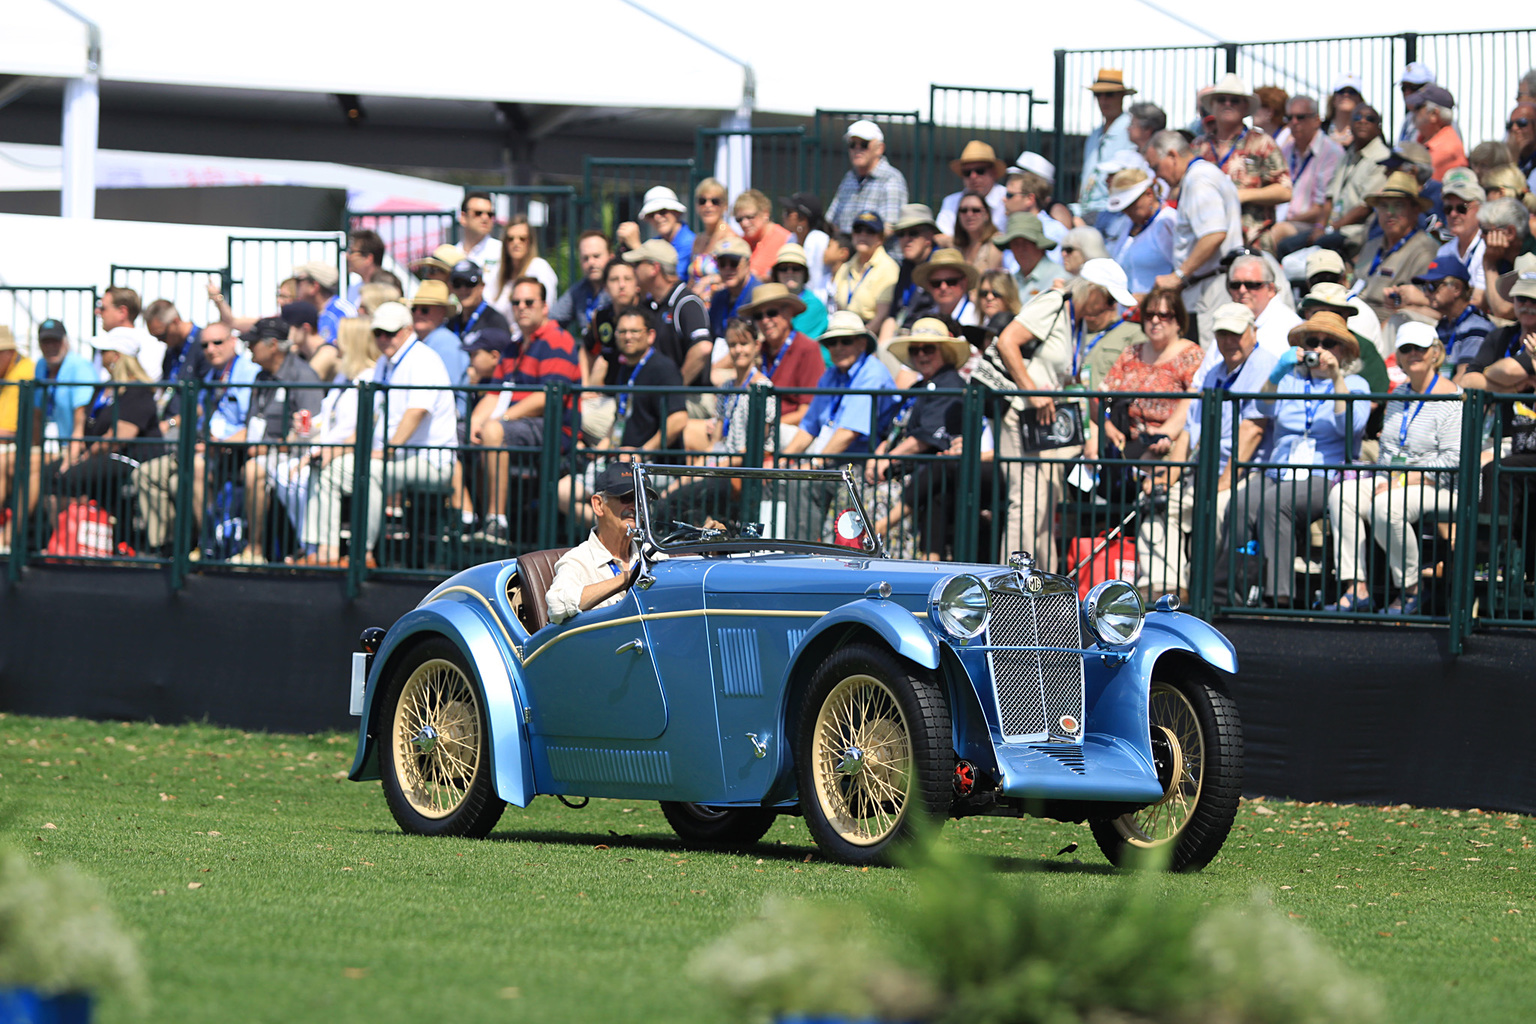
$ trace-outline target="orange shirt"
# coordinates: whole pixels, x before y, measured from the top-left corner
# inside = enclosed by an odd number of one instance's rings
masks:
[[[771,278],[771,272],[775,264],[777,255],[782,246],[793,239],[787,229],[780,225],[771,223],[766,226],[753,246],[750,260],[751,274],[761,282],[768,282]]]
[[[1437,181],[1442,180],[1446,172],[1452,168],[1469,166],[1462,140],[1452,126],[1446,125],[1430,139],[1424,139],[1421,134],[1420,140],[1430,151],[1433,169],[1432,178]]]

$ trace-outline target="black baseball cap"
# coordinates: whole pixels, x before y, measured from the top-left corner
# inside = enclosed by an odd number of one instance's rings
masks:
[[[505,352],[513,342],[509,331],[498,326],[490,325],[472,333],[462,341],[460,346],[463,351],[471,353],[475,351],[493,351],[499,354]]]
[[[39,341],[63,339],[67,337],[67,331],[64,325],[60,320],[53,318],[47,318],[39,324],[37,335]]]
[[[632,495],[635,491],[634,467],[632,463],[624,462],[611,462],[595,476],[595,491],[613,497],[620,498]],[[654,489],[647,485],[646,490],[647,496],[654,499],[657,495]]]
[[[480,266],[473,261],[465,259],[455,264],[450,271],[450,285],[472,286],[481,282],[483,278]]]
[[[280,315],[282,321],[289,326],[296,326],[305,325],[318,328],[318,309],[313,303],[301,300],[286,304],[281,308]]]
[[[266,317],[258,320],[249,334],[242,334],[242,338],[250,345],[262,340],[285,340],[289,338],[290,325],[286,318],[280,317]]]
[[[798,192],[786,197],[780,197],[779,201],[782,209],[793,210],[813,223],[820,222],[824,213],[820,198],[808,192]]]

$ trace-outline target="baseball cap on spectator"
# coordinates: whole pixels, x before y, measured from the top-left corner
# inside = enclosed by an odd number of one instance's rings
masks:
[[[1056,248],[1057,243],[1045,235],[1042,223],[1035,212],[1019,212],[1009,215],[1005,231],[999,235],[994,235],[992,241],[996,248],[1006,250],[1014,238],[1021,238],[1031,242],[1043,250],[1048,250]]]
[[[843,136],[845,140],[857,138],[872,142],[884,142],[884,135],[882,129],[872,121],[865,119],[860,119],[850,124],[845,131]]]
[[[722,256],[735,257],[742,259],[751,259],[751,250],[747,243],[739,237],[732,235],[721,240],[715,247],[712,253],[717,259]]]
[[[16,351],[17,347],[13,333],[9,327],[4,325],[0,325],[0,351]]]
[[[463,249],[458,246],[450,244],[443,244],[436,247],[430,256],[414,261],[411,265],[412,269],[423,267],[431,267],[446,272],[451,272],[456,264],[466,259],[466,254]]]
[[[1431,82],[1409,96],[1406,101],[1407,109],[1413,110],[1426,103],[1432,103],[1438,106],[1449,108],[1454,107],[1455,103],[1453,95],[1447,89]]]
[[[452,300],[447,284],[439,280],[432,280],[421,283],[411,300],[411,306],[451,306]]]
[[[1409,320],[1399,325],[1395,335],[1395,348],[1400,349],[1406,346],[1413,346],[1424,349],[1428,349],[1439,343],[1440,339],[1433,325],[1417,320]]]
[[[1447,278],[1454,278],[1466,282],[1470,282],[1471,275],[1465,263],[1455,256],[1437,256],[1428,266],[1424,272],[1411,280],[1416,284],[1435,284]]]
[[[687,214],[687,207],[683,205],[674,191],[666,186],[654,186],[645,193],[639,215],[642,220],[654,213],[662,211],[673,211],[683,215]]]
[[[1308,255],[1305,265],[1305,277],[1309,280],[1317,275],[1326,273],[1343,275],[1344,271],[1344,263],[1341,255],[1335,250],[1322,248],[1318,248]]]
[[[37,332],[39,341],[62,339],[67,337],[67,331],[63,323],[57,319],[49,318],[40,323]]]
[[[1042,156],[1028,151],[1020,152],[1015,165],[1007,169],[1009,173],[1022,172],[1029,172],[1035,174],[1054,186],[1055,182],[1055,167],[1051,162]]]
[[[121,326],[109,330],[106,334],[95,337],[92,341],[92,347],[98,351],[108,350],[135,357],[139,354],[141,346],[140,332],[130,326]]]
[[[880,235],[884,235],[885,225],[883,219],[879,214],[873,211],[863,211],[856,216],[852,223],[852,229],[856,231],[861,227]]]
[[[1335,79],[1330,90],[1330,94],[1336,94],[1346,89],[1352,90],[1363,97],[1364,87],[1362,79],[1356,74],[1352,72],[1345,72]]]
[[[796,212],[814,224],[821,219],[824,213],[824,208],[819,198],[808,192],[797,192],[787,197],[780,197],[778,201],[782,209]]]
[[[394,334],[413,326],[413,318],[410,310],[401,301],[390,301],[380,305],[372,316],[371,325],[372,330],[382,330]]]
[[[329,290],[335,289],[339,281],[339,273],[336,267],[319,260],[312,260],[293,267],[291,274],[293,278],[303,280],[311,280]]]
[[[460,348],[465,352],[472,352],[482,350],[504,353],[513,342],[509,331],[498,326],[490,325],[470,333],[461,343]]]
[[[1128,288],[1128,279],[1125,270],[1113,260],[1105,257],[1087,259],[1079,272],[1080,278],[1105,288],[1121,306],[1134,307],[1138,302]]]
[[[1447,197],[1454,196],[1463,200],[1482,202],[1487,198],[1486,192],[1480,184],[1474,172],[1465,167],[1457,167],[1446,171],[1442,180],[1442,195]]]
[[[289,336],[290,325],[286,320],[280,317],[266,317],[258,320],[249,334],[242,333],[241,337],[249,346],[264,339],[286,340]]]
[[[481,282],[483,277],[480,265],[468,259],[463,259],[456,263],[450,270],[450,283],[459,286],[472,286]]]
[[[314,304],[307,301],[296,301],[283,305],[280,311],[280,316],[283,321],[290,326],[308,325],[313,328],[318,328],[318,311]]]
[[[1399,80],[1399,85],[1416,85],[1421,86],[1434,83],[1436,79],[1435,73],[1424,63],[1418,61],[1414,61],[1407,64]]]
[[[656,263],[664,267],[670,272],[675,270],[677,263],[677,252],[674,246],[662,239],[655,238],[645,241],[639,248],[626,251],[621,259],[631,265],[646,262]],[[750,249],[745,255],[750,256]]]
[[[911,203],[900,206],[898,217],[893,226],[893,230],[899,232],[912,228],[925,226],[930,227],[937,231],[938,227],[930,208],[926,204]]]
[[[803,246],[795,242],[788,242],[781,246],[775,258],[774,266],[787,265],[808,268],[809,264],[807,255]]]
[[[877,341],[874,335],[868,331],[862,318],[851,310],[838,310],[830,316],[827,327],[817,340],[823,345],[834,339],[849,337],[859,337],[864,339],[866,344],[866,354],[874,352],[877,346]]]
[[[634,466],[631,462],[611,462],[603,469],[597,473],[594,483],[594,491],[608,496],[621,498],[634,494],[636,490]],[[658,494],[647,482],[645,489],[647,496],[654,499]]]
[[[1213,314],[1213,331],[1241,334],[1254,325],[1255,320],[1253,312],[1248,306],[1234,302],[1228,302],[1216,308]]]

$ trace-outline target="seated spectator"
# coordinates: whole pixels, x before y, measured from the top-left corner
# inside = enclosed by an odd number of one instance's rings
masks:
[[[592,492],[587,500],[587,514],[594,524],[588,540],[569,551],[556,562],[553,580],[546,596],[552,624],[560,624],[582,612],[618,604],[634,580],[641,563],[634,510],[636,486],[632,467],[627,463],[613,462],[597,475]],[[647,488],[647,496],[655,501],[655,492]]]
[[[1509,146],[1503,141],[1486,141],[1473,147],[1468,153],[1468,168],[1481,184],[1484,176],[1491,170],[1501,167],[1511,167]]]
[[[871,431],[882,437],[900,403],[896,396],[819,394],[813,398],[795,433],[783,450],[784,455],[806,454],[820,456],[868,454],[871,449]],[[819,340],[831,353],[832,365],[816,384],[818,388],[871,390],[894,389],[894,380],[879,359],[875,358],[876,340],[853,311],[841,310],[830,318],[828,330]]]
[[[453,266],[447,283],[459,305],[459,313],[446,323],[447,328],[462,342],[472,337],[477,330],[493,327],[509,331],[515,339],[520,336],[512,329],[505,315],[486,299],[486,283],[480,268],[473,261],[463,260]]]
[[[1514,108],[1506,124],[1507,136],[1506,143],[1509,161],[1514,163],[1526,178],[1528,187],[1536,185],[1536,103],[1522,101]]]
[[[895,280],[888,292],[881,294],[877,300],[873,317],[868,320],[868,327],[880,338],[887,341],[903,323],[909,323],[915,318],[914,302],[920,306],[926,303],[927,298],[913,279],[914,271],[926,262],[936,249],[938,230],[930,209],[925,204],[904,205],[892,232],[901,256]],[[888,369],[894,365],[887,361]]]
[[[842,266],[852,260],[855,252],[851,235],[846,233],[836,233],[829,238],[823,258],[823,268],[826,272],[827,284],[824,291],[819,294],[831,314],[835,307],[833,286],[838,272]]]
[[[1292,200],[1276,209],[1276,222],[1270,230],[1270,238],[1277,254],[1284,255],[1313,243],[1324,234],[1330,212],[1327,191],[1343,158],[1343,148],[1323,128],[1316,101],[1309,96],[1296,96],[1289,100],[1287,118],[1291,135],[1280,144],[1280,155],[1286,163],[1292,182]]]
[[[653,325],[657,331],[656,346],[680,368],[685,386],[707,386],[716,335],[711,328],[712,310],[676,276],[675,251],[669,253],[667,243],[653,238],[638,249],[625,253],[623,259],[634,266],[642,296],[658,315]],[[691,397],[690,417],[707,417],[713,413],[702,400]],[[733,280],[744,273],[743,264],[739,261],[731,272]],[[727,242],[744,248],[745,243],[731,235]]]
[[[523,277],[531,277],[543,284],[546,296],[558,296],[558,278],[552,266],[540,256],[538,241],[526,214],[518,213],[510,217],[502,235],[500,260],[494,269],[494,278],[490,268],[477,264],[486,287],[486,298],[494,309],[510,324],[515,324],[516,318],[511,293],[516,281]],[[519,336],[517,330],[512,330],[515,339]]]
[[[6,504],[17,462],[16,435],[21,412],[19,382],[35,378],[36,368],[33,360],[19,353],[13,333],[9,327],[0,324],[0,509],[9,508]]]
[[[749,301],[751,294],[760,282],[750,271],[751,248],[739,237],[729,236],[720,243],[713,253],[721,286],[711,296],[709,310],[711,338],[724,337],[724,325],[729,319],[739,316],[740,307]]]
[[[1365,105],[1362,91],[1363,83],[1359,76],[1350,71],[1334,79],[1323,120],[1322,127],[1330,139],[1343,149],[1351,146],[1354,140],[1353,120],[1356,113]]]
[[[612,251],[607,237],[601,230],[586,230],[579,236],[577,244],[581,278],[563,293],[551,307],[550,318],[575,337],[583,336],[594,313],[607,304],[608,298],[604,291],[604,270],[612,258]]]
[[[838,269],[833,282],[833,298],[828,310],[853,312],[866,322],[874,320],[879,299],[893,287],[900,273],[900,267],[884,250],[885,225],[880,215],[866,210],[856,217],[852,232],[853,256]]]
[[[693,256],[695,233],[686,221],[688,210],[672,189],[664,186],[656,186],[646,190],[638,218],[648,224],[657,238],[673,246],[678,267],[687,267]],[[626,222],[619,226],[616,235],[621,249],[637,250],[642,245],[638,223]]]
[[[1230,300],[1244,305],[1254,312],[1255,329],[1260,347],[1278,356],[1290,348],[1289,333],[1302,319],[1280,300],[1273,265],[1264,255],[1239,255],[1232,260],[1225,274],[1226,289]],[[1202,379],[1221,358],[1220,352],[1214,346],[1205,356],[1197,376]]]
[[[295,266],[292,271],[292,276],[297,283],[297,300],[311,302],[318,311],[318,324],[319,332],[326,342],[334,344],[337,325],[343,319],[357,314],[355,307],[338,295],[339,272],[336,267],[322,261],[314,260]]]
[[[976,290],[976,302],[982,334],[991,336],[978,345],[974,336],[971,341],[977,349],[960,368],[961,376],[968,382],[976,363],[980,361],[984,349],[1020,311],[1022,307],[1012,275],[1001,269],[985,272],[980,276]]]
[[[438,355],[416,339],[410,310],[400,303],[387,303],[372,316],[372,328],[381,356],[372,374],[372,383],[390,386],[378,392],[372,450],[368,471],[366,540],[360,547],[357,536],[352,536],[350,558],[363,557],[370,568],[375,564],[373,551],[382,527],[385,494],[404,488],[448,491],[458,438],[453,396],[447,374]],[[351,495],[358,472],[352,451],[342,449],[319,474],[305,509],[303,540],[307,551],[294,564],[345,567],[347,559],[339,557],[342,497]],[[543,288],[538,282],[528,278],[531,287]]]
[[[986,196],[978,192],[965,192],[956,207],[956,224],[952,232],[954,244],[968,262],[980,272],[1002,267],[1001,251],[989,243],[1000,230],[996,222],[999,214],[1006,226],[1006,215],[999,203],[994,211]]]
[[[1336,251],[1320,248],[1308,255],[1305,267],[1308,290],[1300,305],[1300,314],[1304,317],[1319,304],[1339,307],[1337,311],[1346,317],[1350,329],[1366,346],[1362,351],[1362,359],[1368,368],[1384,357],[1381,352],[1382,327],[1373,310],[1360,296],[1350,294],[1348,288],[1350,281],[1348,266]],[[1366,372],[1367,380],[1373,380],[1372,375]],[[1376,356],[1371,356],[1370,351],[1376,352]]]
[[[1078,275],[1084,263],[1091,259],[1109,258],[1102,234],[1096,228],[1084,226],[1071,229],[1060,245],[1059,252],[1061,264],[1069,279]]]
[[[980,274],[955,248],[938,249],[913,272],[913,284],[917,290],[916,296],[906,304],[899,316],[888,319],[881,331],[881,351],[888,368],[893,368],[900,386],[907,387],[912,371],[903,367],[901,362],[887,351],[897,335],[898,319],[902,328],[921,319],[937,317],[957,326],[975,327],[980,324],[979,309],[970,297],[979,280]]]
[[[804,250],[810,275],[808,289],[824,302],[831,283],[831,276],[826,266],[826,248],[834,230],[826,221],[821,200],[810,192],[799,192],[780,198],[781,222],[790,233],[792,240],[799,243]]]
[[[726,215],[728,200],[726,185],[712,177],[700,181],[694,192],[695,208],[700,228],[694,237],[689,258],[677,264],[679,276],[705,303],[719,287],[719,277],[713,254],[716,247],[728,237],[738,236]]]
[[[1241,208],[1243,237],[1246,244],[1256,245],[1275,220],[1276,207],[1292,199],[1292,180],[1275,139],[1261,130],[1250,129],[1244,122],[1252,111],[1254,98],[1237,74],[1228,73],[1210,89],[1205,98],[1206,107],[1214,116],[1210,131],[1196,146],[1196,153],[1227,175],[1236,188]]]
[[[1536,380],[1536,366],[1532,363],[1536,352],[1536,256],[1522,256],[1516,263],[1516,270],[1498,278],[1490,294],[1496,293],[1511,306],[1516,323],[1495,330],[1489,334],[1476,358],[1463,365],[1463,373],[1458,383],[1464,388],[1477,388],[1500,393],[1513,393],[1528,390]]]
[[[457,260],[448,261],[449,268],[455,263],[467,259],[480,267],[488,282],[496,280],[502,258],[502,242],[495,237],[496,215],[496,201],[488,191],[466,191],[461,201],[457,219],[462,251]]]
[[[763,193],[755,189],[749,189],[738,196],[734,205],[734,216],[741,230],[743,239],[751,248],[750,266],[753,276],[764,282],[769,278],[778,253],[784,244],[792,240],[788,230],[772,221],[771,212],[771,200]]]
[[[905,456],[943,454],[961,437],[963,396],[956,394],[934,394],[935,389],[963,390],[965,384],[957,369],[970,358],[971,344],[951,336],[943,320],[927,316],[914,322],[911,331],[896,338],[890,345],[890,354],[917,376],[913,388],[922,389],[896,436],[882,440],[865,466],[864,479],[871,488],[902,473],[900,460]],[[914,511],[920,550],[928,560],[939,561],[952,536],[952,512],[958,504],[958,460],[924,461],[906,470],[911,476],[901,494],[901,505]],[[889,531],[890,521],[875,524],[875,532],[883,536]]]
[[[1115,173],[1110,180],[1110,192],[1107,202],[1108,217],[1101,221],[1109,256],[1122,266],[1127,274],[1129,291],[1140,300],[1153,289],[1156,277],[1172,273],[1175,224],[1177,219],[1175,211],[1161,201],[1155,177],[1150,172],[1137,168],[1129,168]]]
[[[1472,303],[1472,288],[1469,269],[1457,257],[1437,255],[1423,274],[1415,278],[1413,283],[1428,297],[1429,304],[1439,319],[1435,331],[1440,344],[1440,352],[1434,367],[1446,366],[1457,382],[1465,374],[1467,365],[1476,360],[1494,326]]]
[[[793,328],[794,313],[802,300],[782,285],[766,284],[754,289],[751,302],[741,310],[761,335],[761,370],[777,391],[781,442],[787,443],[806,412],[811,397],[794,392],[793,388],[816,387],[827,369],[815,340]]]
[[[750,408],[749,386],[768,389],[769,395],[765,405],[765,445],[773,449],[772,436],[777,427],[778,402],[772,396],[772,382],[762,368],[763,334],[757,321],[738,318],[727,322],[726,337],[731,376],[721,382],[735,393],[720,397],[717,415],[688,448],[715,453],[704,461],[709,465],[743,465],[747,449],[747,431]],[[814,344],[802,335],[801,344]],[[764,317],[763,324],[780,319]]]
[[[1418,141],[1429,148],[1433,169],[1432,178],[1441,182],[1450,168],[1467,166],[1464,145],[1453,123],[1455,100],[1448,90],[1436,84],[1428,84],[1407,98],[1406,106],[1413,116],[1418,133]]]
[[[390,279],[371,281],[363,285],[359,291],[359,300],[356,306],[358,316],[371,317],[372,312],[387,302],[397,301],[403,297],[403,292],[399,285],[398,280],[389,275]]]
[[[1437,372],[1445,357],[1445,347],[1426,324],[1411,322],[1401,325],[1396,334],[1398,364],[1409,379],[1392,390],[1402,398],[1388,402],[1377,461],[1378,466],[1446,467],[1450,472],[1378,470],[1340,481],[1328,495],[1340,592],[1330,611],[1371,611],[1373,606],[1366,568],[1365,526],[1385,553],[1393,585],[1399,595],[1387,606],[1386,615],[1419,614],[1419,540],[1417,530],[1410,529],[1427,511],[1449,517],[1455,506],[1455,471],[1460,459],[1462,405],[1458,402],[1425,402],[1424,394],[1460,394],[1460,388]]]
[[[788,242],[780,249],[770,273],[769,283],[783,284],[790,293],[805,303],[806,309],[795,317],[792,325],[796,331],[810,338],[817,338],[825,330],[828,314],[825,304],[808,286],[810,276],[808,255],[802,246],[794,242]]]
[[[1409,101],[1424,87],[1435,83],[1436,75],[1427,65],[1417,60],[1406,65],[1403,74],[1399,77],[1398,85],[1404,104],[1405,113],[1397,133],[1396,142],[1418,141],[1418,129],[1414,112]]]
[[[1043,292],[1052,288],[1054,281],[1068,276],[1062,266],[1046,257],[1047,252],[1057,247],[1057,243],[1047,237],[1036,213],[1011,213],[1004,232],[992,239],[994,246],[1011,254],[1018,268],[1013,275],[1021,301],[1026,305]]]
[[[975,195],[981,198],[981,204],[995,230],[1002,230],[1006,224],[1007,213],[1004,208],[1007,190],[1002,181],[1006,173],[1006,165],[997,156],[992,146],[979,140],[971,140],[966,144],[959,157],[949,163],[950,171],[959,177],[962,188],[946,196],[941,202],[936,221],[939,234],[945,236],[943,244],[965,249],[955,237],[955,232],[964,222],[961,216],[960,204],[966,195]],[[981,226],[979,222],[971,225],[971,234],[977,234]]]
[[[1483,268],[1485,244],[1479,222],[1482,201],[1487,197],[1484,191],[1467,168],[1455,168],[1448,172],[1442,186],[1442,200],[1445,222],[1444,230],[1452,236],[1437,249],[1435,262],[1454,260],[1467,273],[1470,286],[1469,301],[1474,305],[1482,305],[1485,277]],[[1431,319],[1440,315],[1429,292],[1417,287],[1417,276],[1413,282],[1388,290],[1387,295],[1399,311],[1412,312]],[[1452,351],[1447,363],[1454,364],[1460,361]]]
[[[1425,272],[1438,247],[1438,242],[1419,227],[1418,215],[1430,208],[1429,202],[1421,195],[1419,185],[1413,174],[1406,170],[1398,170],[1391,173],[1381,188],[1365,197],[1374,209],[1383,233],[1380,237],[1367,241],[1355,261],[1355,275],[1359,281],[1356,291],[1371,307],[1383,325],[1396,310],[1389,291],[1398,283],[1411,280]]]
[[[884,134],[879,126],[868,120],[858,120],[849,125],[843,136],[848,149],[850,168],[841,180],[827,212],[827,220],[841,233],[852,233],[857,220],[864,212],[873,214],[881,226],[895,221],[902,206],[908,203],[908,187],[904,175],[885,160]]]
[[[1523,255],[1536,253],[1536,241],[1530,233],[1530,224],[1535,219],[1530,211],[1536,208],[1536,196],[1523,190],[1524,182],[1516,168],[1504,168],[1489,175],[1490,182],[1496,182],[1505,173],[1523,189],[1511,195],[1508,191],[1493,198],[1498,188],[1489,188],[1490,199],[1480,210],[1478,220],[1484,235],[1483,267],[1485,280],[1496,280],[1511,269]],[[1511,319],[1514,311],[1497,288],[1485,288],[1483,295],[1483,307],[1488,316]]]
[[[348,237],[348,248],[346,254],[346,265],[349,277],[357,277],[356,281],[349,284],[346,299],[355,307],[359,307],[361,289],[371,281],[374,274],[382,270],[386,251],[382,237],[375,231],[365,228],[351,231]]]
[[[318,311],[312,303],[296,301],[281,307],[279,315],[289,327],[293,349],[306,359],[322,380],[327,380],[334,374],[339,357],[336,346],[324,340],[318,330]],[[254,330],[255,322],[243,330]]]
[[[174,304],[167,300],[162,299],[154,301],[142,311],[146,332],[165,347],[161,368],[160,381],[172,384],[181,379],[193,379],[202,375],[207,369],[199,339],[200,328],[182,318]]]
[[[254,388],[247,428],[247,456],[244,467],[245,547],[228,559],[240,564],[264,564],[263,538],[268,501],[268,479],[277,463],[292,457],[286,442],[298,438],[293,424],[298,413],[319,414],[324,390],[319,387],[283,387]],[[260,319],[247,342],[250,358],[260,369],[255,383],[310,385],[320,385],[319,377],[300,355],[292,351],[287,324],[279,318]]]
[[[467,374],[469,359],[458,334],[447,323],[453,300],[448,288],[441,281],[428,281],[419,286],[411,301],[413,324],[416,337],[435,352],[443,362],[451,382],[462,386]],[[468,411],[463,405],[464,399],[461,393],[459,413],[460,419],[467,419]],[[478,322],[471,332],[476,333],[484,327]]]
[[[1351,114],[1350,128],[1351,138],[1327,191],[1331,212],[1328,224],[1329,231],[1318,242],[1346,253],[1358,252],[1367,235],[1367,223],[1373,212],[1365,197],[1379,190],[1386,180],[1387,172],[1382,162],[1390,157],[1391,151],[1383,140],[1381,114],[1373,107],[1362,104]],[[1341,236],[1339,241],[1328,241],[1335,235]]]
[[[584,380],[584,386],[594,387],[609,383],[607,377],[614,364],[613,325],[615,310],[640,303],[641,290],[638,278],[638,266],[626,259],[614,257],[603,270],[603,284],[606,301],[594,314],[583,336],[583,348],[587,370]],[[598,396],[584,396],[584,400]],[[598,433],[606,434],[606,427]]]
[[[1254,104],[1251,110],[1251,119],[1253,127],[1276,139],[1278,145],[1283,133],[1287,132],[1286,110],[1290,97],[1283,89],[1275,86],[1261,86],[1254,90]]]
[[[421,281],[440,280],[447,284],[455,266],[468,258],[461,247],[450,244],[443,244],[436,247],[431,255],[416,261],[410,265],[411,272]]]
[[[1262,589],[1275,607],[1292,607],[1297,525],[1305,525],[1325,514],[1328,486],[1339,478],[1339,466],[1355,454],[1369,417],[1369,402],[1325,397],[1369,393],[1369,384],[1359,374],[1359,343],[1338,313],[1321,309],[1291,330],[1292,347],[1278,359],[1261,391],[1279,396],[1259,404],[1259,411],[1275,424],[1271,462],[1289,464],[1288,470],[1271,469],[1250,475],[1233,496],[1223,539],[1218,542],[1215,588],[1223,597],[1230,591],[1229,568],[1232,552],[1254,538],[1265,561]],[[1316,353],[1318,365],[1308,366],[1303,353]]]
[[[91,362],[70,350],[66,330],[61,321],[49,318],[38,324],[38,343],[43,357],[35,363],[34,417],[42,436],[31,449],[27,510],[28,517],[34,513],[40,496],[45,454],[51,458],[63,449],[69,451],[76,462],[84,456],[84,434],[88,409],[98,377]],[[15,446],[0,442],[0,508],[8,507],[9,492],[17,466]],[[11,532],[10,520],[0,521],[0,553],[8,549]],[[14,388],[0,388],[0,408],[18,391]],[[14,357],[7,376],[28,360]],[[9,328],[0,327],[0,340],[9,335]]]
[[[511,303],[523,340],[506,355],[494,378],[512,390],[486,393],[474,408],[469,435],[471,443],[489,448],[485,462],[488,485],[484,539],[503,543],[510,538],[507,516],[511,463],[507,449],[540,449],[543,443],[546,397],[545,384],[558,381],[577,387],[581,380],[576,341],[557,324],[547,318],[544,284],[530,276],[512,282]]]

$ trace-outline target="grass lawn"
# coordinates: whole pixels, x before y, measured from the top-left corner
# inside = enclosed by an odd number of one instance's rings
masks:
[[[858,901],[908,889],[902,870],[851,868],[821,861],[798,818],[782,817],[762,845],[746,855],[705,854],[682,849],[654,804],[597,800],[580,812],[541,797],[528,809],[509,808],[487,842],[404,837],[391,820],[378,785],[344,782],[354,746],[351,735],[281,736],[197,726],[174,727],[0,716],[0,843],[20,848],[39,863],[73,861],[102,881],[121,917],[141,934],[153,1002],[148,1018],[169,1021],[723,1021],[719,1006],[681,973],[691,951],[755,914],[767,895]],[[1533,950],[1536,896],[1532,818],[1492,813],[1247,801],[1222,855],[1200,875],[1162,877],[1157,884],[1217,903],[1245,902],[1256,887],[1354,968],[1380,981],[1392,1022],[1536,1020]],[[1063,899],[1127,883],[1103,861],[1085,826],[1026,819],[974,818],[946,826],[945,841],[1006,869],[1048,868],[1009,876]],[[107,1004],[103,1021],[130,1019]]]

